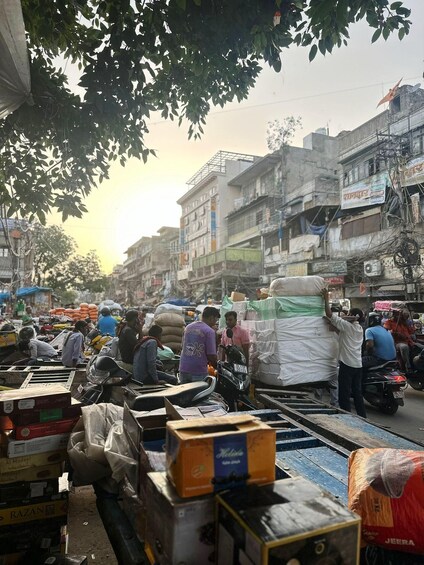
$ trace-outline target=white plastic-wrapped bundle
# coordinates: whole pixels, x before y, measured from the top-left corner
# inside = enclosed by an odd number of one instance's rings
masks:
[[[326,284],[323,278],[318,276],[301,276],[297,277],[276,278],[270,285],[270,295],[274,297],[295,296],[315,296],[320,295],[321,291],[325,288]]]
[[[246,316],[248,302],[246,301],[242,301],[238,302],[233,302],[232,308],[232,312],[233,311],[237,313],[237,318],[238,322],[244,321]]]
[[[303,317],[255,322],[255,329],[252,333],[255,337],[255,358],[258,362],[256,377],[259,381],[265,384],[283,387],[330,380],[337,376],[337,367],[338,347],[336,334],[330,331],[327,322],[321,318]]]

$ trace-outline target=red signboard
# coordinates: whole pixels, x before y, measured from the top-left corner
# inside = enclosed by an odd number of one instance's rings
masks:
[[[339,285],[343,285],[345,281],[345,277],[343,276],[336,276],[332,277],[324,277],[324,279],[327,284],[336,286]]]

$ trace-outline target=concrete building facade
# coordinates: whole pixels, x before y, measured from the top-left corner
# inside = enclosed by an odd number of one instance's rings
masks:
[[[194,296],[208,293],[207,285],[218,278],[218,274],[214,272],[204,275],[203,268],[196,260],[206,256],[211,255],[224,248],[228,243],[228,234],[227,217],[234,204],[234,200],[239,196],[239,188],[228,184],[229,180],[250,166],[258,157],[251,155],[220,151],[187,181],[188,190],[177,202],[181,206],[180,231],[180,247],[178,281],[181,287]]]

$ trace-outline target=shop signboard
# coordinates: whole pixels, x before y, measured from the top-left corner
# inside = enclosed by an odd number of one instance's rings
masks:
[[[408,162],[403,169],[401,176],[401,183],[403,187],[412,186],[420,183],[424,183],[424,156],[421,156]]]
[[[308,269],[307,263],[295,263],[291,264],[287,264],[286,269],[286,276],[288,277],[303,276],[307,276],[308,272],[307,273]]]
[[[347,262],[344,260],[340,260],[338,261],[325,261],[315,262],[310,264],[311,274],[318,275],[324,277],[338,276],[347,274]]]
[[[345,277],[343,276],[334,276],[330,277],[323,277],[325,282],[329,285],[332,286],[339,286],[343,285],[345,281]]]
[[[389,178],[387,173],[381,173],[353,184],[342,189],[341,194],[341,208],[342,210],[381,204],[385,202],[386,186],[390,183]]]

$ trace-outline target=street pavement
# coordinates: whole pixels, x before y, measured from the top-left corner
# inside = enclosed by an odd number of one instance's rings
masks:
[[[376,408],[365,402],[367,412],[367,416],[370,421],[384,427],[389,430],[404,436],[413,441],[421,442],[424,446],[424,391],[417,391],[408,386],[405,390],[405,405],[399,408],[396,414],[392,416],[383,414]]]

